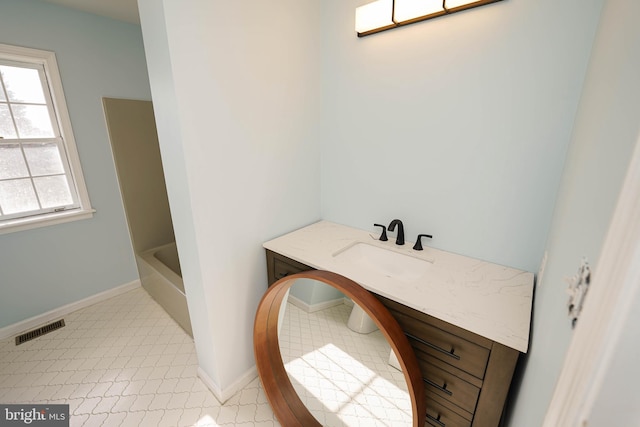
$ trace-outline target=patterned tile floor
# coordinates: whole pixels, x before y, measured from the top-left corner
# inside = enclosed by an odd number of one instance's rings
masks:
[[[137,289],[65,316],[65,327],[18,346],[13,339],[0,342],[0,402],[4,404],[13,403],[66,403],[70,404],[70,426],[278,426],[272,411],[257,378],[222,406],[197,376],[197,361],[193,341],[143,289]]]
[[[346,327],[352,307],[343,304],[312,313],[308,313],[288,303],[279,338],[282,355],[287,371],[298,394],[314,416],[325,426],[408,426],[412,424],[412,410],[407,387],[402,372],[388,365],[390,347],[380,330],[367,334],[355,333]]]
[[[0,341],[0,403],[70,404],[70,426],[279,426],[257,378],[222,406],[197,376],[197,361],[193,341],[144,290],[140,288],[65,316],[65,327],[18,346],[11,340]],[[411,412],[403,397],[407,390],[392,384],[404,384],[401,373],[386,364],[389,348],[379,331],[366,335],[356,334],[346,328],[350,307],[344,305],[309,314],[288,303],[282,331],[283,356],[294,383],[314,414],[324,425],[343,426],[347,420],[361,426],[396,425]],[[331,373],[324,368],[331,359],[338,360],[343,370]],[[323,365],[314,373],[309,364],[319,360]],[[346,354],[354,352],[360,355],[356,360]],[[301,385],[302,378],[313,382]],[[360,408],[355,402],[367,404]]]

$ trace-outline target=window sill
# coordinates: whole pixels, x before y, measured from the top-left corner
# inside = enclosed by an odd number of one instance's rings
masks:
[[[0,223],[0,235],[14,232],[27,230],[79,220],[92,218],[96,211],[93,209],[79,210],[75,210],[55,213],[44,215],[25,218],[20,218],[4,221]]]

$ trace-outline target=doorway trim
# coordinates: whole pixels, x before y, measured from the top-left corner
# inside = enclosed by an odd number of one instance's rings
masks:
[[[542,427],[571,426],[587,426],[592,409],[619,343],[619,338],[626,324],[633,301],[640,297],[640,137],[636,145],[602,249],[597,269],[593,275],[593,280],[578,323],[576,327],[550,404]]]

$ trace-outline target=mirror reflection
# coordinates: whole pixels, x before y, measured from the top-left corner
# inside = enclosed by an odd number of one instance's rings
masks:
[[[291,288],[281,307],[279,323],[279,343],[284,365],[292,385],[307,408],[323,426],[412,426],[412,406],[406,382],[388,342],[372,320],[356,305],[337,290],[323,283],[308,279],[298,279]]]

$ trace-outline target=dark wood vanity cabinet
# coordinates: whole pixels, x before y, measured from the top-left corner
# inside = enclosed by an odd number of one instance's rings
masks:
[[[398,322],[409,339],[421,367],[427,397],[427,425],[438,427],[495,427],[499,425],[513,375],[519,355],[518,351],[378,295],[379,298]]]
[[[268,284],[269,286],[281,279],[289,275],[309,270],[313,270],[313,268],[269,250],[266,250],[267,260],[267,264]]]
[[[375,295],[385,305],[400,325],[412,346],[421,368],[426,394],[427,418],[425,426],[442,427],[499,427],[508,392],[519,355],[518,351],[408,307],[382,296]],[[269,285],[285,276],[312,269],[308,266],[271,251],[267,250],[267,265]]]

